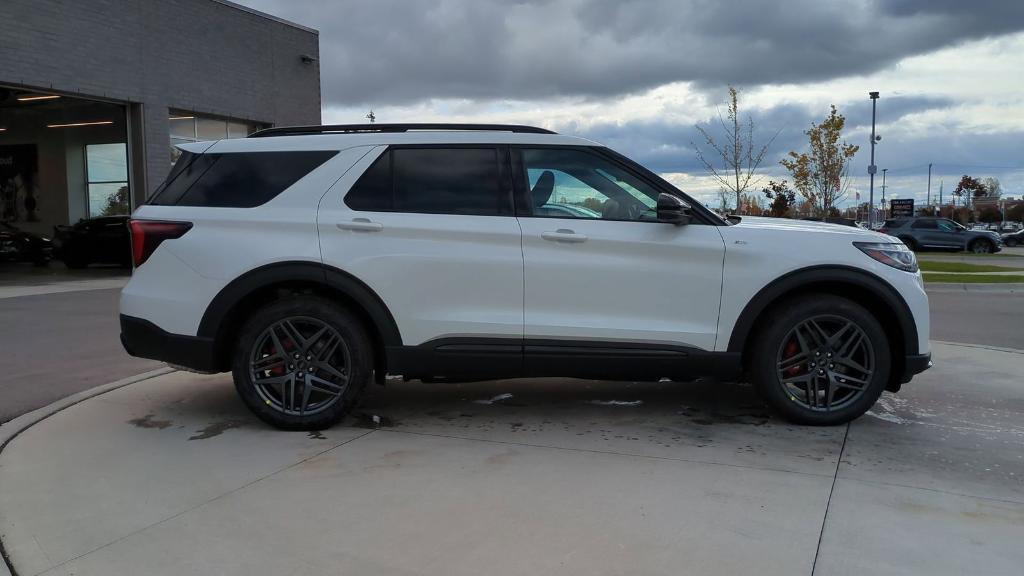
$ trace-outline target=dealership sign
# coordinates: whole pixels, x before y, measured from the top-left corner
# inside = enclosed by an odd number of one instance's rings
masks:
[[[892,199],[890,201],[891,217],[912,217],[914,213],[914,199]]]

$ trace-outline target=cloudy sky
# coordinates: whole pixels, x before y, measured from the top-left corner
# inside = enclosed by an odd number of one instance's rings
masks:
[[[1005,195],[1024,196],[1024,2],[1017,0],[775,0],[433,0],[241,0],[246,5],[320,30],[324,123],[357,123],[372,109],[378,122],[471,121],[534,124],[600,141],[658,171],[690,193],[714,205],[717,189],[697,160],[692,143],[701,141],[694,125],[713,127],[730,83],[741,90],[741,113],[752,116],[760,140],[780,132],[764,164],[766,178],[782,178],[785,172],[776,162],[790,150],[802,150],[806,140],[801,131],[827,115],[831,103],[847,118],[846,140],[862,147],[854,161],[852,189],[867,198],[871,108],[868,91],[879,90],[877,165],[887,169],[888,197],[925,199],[928,164],[933,163],[932,192],[948,194],[962,174],[1000,179]]]

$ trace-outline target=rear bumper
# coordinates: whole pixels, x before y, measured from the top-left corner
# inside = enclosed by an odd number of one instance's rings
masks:
[[[903,373],[900,382],[905,383],[909,382],[914,376],[926,370],[932,366],[931,352],[921,355],[908,355],[905,360]]]
[[[196,337],[169,333],[147,320],[120,314],[121,333],[120,337],[124,349],[132,356],[156,360],[202,372],[216,372],[221,371],[215,359],[213,338]]]

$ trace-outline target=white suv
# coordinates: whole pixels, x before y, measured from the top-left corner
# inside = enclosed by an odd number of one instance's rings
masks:
[[[885,389],[894,390],[930,365],[927,299],[913,253],[893,237],[857,228],[791,220],[745,217],[726,222],[652,172],[594,142],[521,125],[372,125],[271,128],[246,139],[186,144],[169,178],[130,221],[135,273],[121,295],[122,342],[129,353],[204,372],[232,371],[239,395],[261,419],[285,429],[319,429],[335,423],[351,408],[367,383],[393,374],[419,380],[462,380],[546,376],[630,380],[748,377],[777,412],[800,424],[837,424],[864,414]]]

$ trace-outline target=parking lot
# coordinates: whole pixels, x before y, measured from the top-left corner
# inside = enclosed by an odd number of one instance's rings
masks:
[[[898,395],[886,394],[872,412],[847,427],[803,428],[779,421],[764,410],[748,386],[717,383],[613,383],[551,379],[436,385],[394,381],[374,390],[346,425],[317,433],[284,433],[263,426],[237,401],[230,378],[164,371],[63,409],[17,436],[0,455],[0,528],[6,552],[19,574],[319,574],[330,572],[401,574],[645,573],[762,574],[964,573],[1019,574],[1024,534],[1024,431],[1018,378],[1021,354],[968,346],[936,344],[936,365]]]
[[[93,386],[159,367],[120,352],[113,315],[121,275],[103,269],[67,276],[27,269],[3,282],[0,314],[30,331],[3,335],[18,377],[4,381],[7,419],[82,389],[86,392],[0,426],[0,443],[22,429],[0,452],[0,541],[16,574],[321,574],[329,571],[404,574],[536,573],[763,574],[963,573],[1020,574],[1024,533],[1024,430],[1020,389],[1021,344],[1012,314],[1024,296],[1010,288],[994,293],[941,290],[933,293],[933,339],[961,336],[971,343],[933,343],[936,365],[897,394],[886,393],[871,412],[847,427],[795,427],[772,416],[747,385],[709,381],[640,383],[548,379],[449,384],[391,381],[375,388],[344,425],[316,433],[289,433],[268,429],[237,400],[229,375],[205,376],[160,369],[97,389]],[[57,354],[31,343],[46,339]]]

